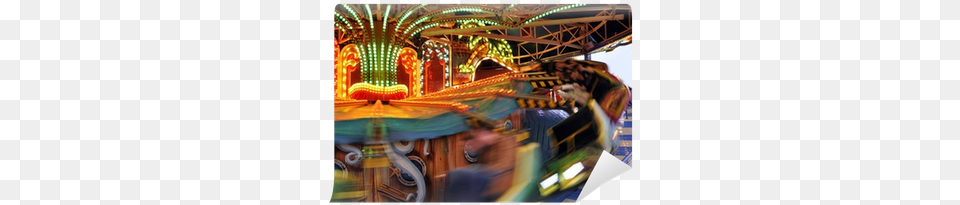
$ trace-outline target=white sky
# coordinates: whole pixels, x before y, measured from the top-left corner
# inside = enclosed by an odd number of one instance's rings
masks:
[[[632,87],[632,44],[618,47],[611,52],[606,52],[596,53],[591,56],[592,60],[607,63],[611,72],[622,80],[623,80],[626,85]],[[576,59],[582,60],[584,56],[577,56]]]

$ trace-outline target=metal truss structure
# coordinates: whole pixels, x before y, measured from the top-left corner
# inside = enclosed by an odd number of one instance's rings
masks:
[[[624,4],[588,4],[566,9],[562,9],[569,4],[473,4],[467,5],[449,4],[427,5],[405,4],[394,4],[394,12],[387,12],[378,4],[374,10],[374,19],[386,19],[391,23],[400,22],[402,11],[417,10],[407,19],[436,15],[429,20],[442,23],[434,27],[422,30],[417,37],[407,39],[406,46],[417,48],[426,40],[455,39],[459,36],[473,36],[507,40],[513,51],[511,59],[516,65],[520,65],[604,51],[631,42],[632,30],[631,6]],[[499,22],[506,25],[490,25],[468,28],[458,28],[455,21],[445,23],[441,20],[458,20],[460,19],[485,19]],[[345,43],[352,40],[356,33],[337,31],[338,43]],[[474,8],[478,7],[487,12],[462,11],[445,13],[440,12],[467,6]],[[401,27],[413,23],[408,20],[401,23]]]

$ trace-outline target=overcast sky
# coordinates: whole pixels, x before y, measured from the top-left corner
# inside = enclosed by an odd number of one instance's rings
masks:
[[[592,60],[607,63],[611,72],[622,80],[623,80],[626,85],[632,87],[632,44],[629,45],[621,46],[615,49],[611,52],[606,52],[596,53],[591,56]],[[576,59],[583,59],[583,56],[577,56]]]

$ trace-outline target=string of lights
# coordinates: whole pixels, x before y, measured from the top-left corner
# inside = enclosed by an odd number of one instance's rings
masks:
[[[408,87],[404,85],[382,86],[373,85],[365,83],[358,83],[353,85],[349,87],[348,93],[352,99],[380,100],[389,100],[404,99],[408,91]]]
[[[411,101],[442,100],[461,99],[481,97],[487,97],[491,96],[502,95],[515,94],[515,91],[511,89],[486,89],[484,90],[468,92],[461,92],[450,94],[437,95],[433,95],[426,97],[422,97],[414,99],[408,99]]]
[[[531,22],[535,21],[539,19],[550,15],[559,11],[565,10],[586,5],[587,4],[571,4],[573,5],[569,5],[561,6],[556,8],[540,14],[523,22],[521,25],[523,24],[527,24]]]
[[[467,12],[490,13],[497,13],[490,8],[471,6],[462,6],[460,7],[453,7],[433,12],[423,16],[419,18],[407,27],[407,29],[401,35],[408,35],[409,31],[417,27],[421,23],[438,15],[457,12]],[[414,33],[410,33],[410,35],[414,34]],[[419,34],[419,32],[414,32]]]
[[[424,58],[423,68],[421,68],[421,73],[426,73],[422,71],[435,63],[439,64],[443,66],[445,83],[445,88],[450,86],[449,78],[450,80],[450,67],[447,65],[450,60],[450,54],[449,45],[439,42],[430,40],[424,43],[424,45],[422,49]],[[438,59],[436,63],[434,60],[435,58]]]
[[[474,36],[470,36],[467,42],[468,48],[474,51],[468,59],[467,62],[458,66],[459,72],[474,74],[480,63],[484,60],[490,59],[504,67],[508,68],[510,70],[515,70],[514,67],[516,67],[511,59],[513,56],[513,52],[507,41],[502,39],[492,39],[484,37]],[[490,21],[479,21],[467,19],[466,22],[461,24],[460,28],[470,28],[486,26]],[[471,75],[471,80],[473,80],[473,75]],[[495,23],[495,25],[500,25],[499,23]]]
[[[523,77],[523,75],[518,75],[511,73],[504,73],[477,81],[455,87],[442,90],[442,91],[431,93],[430,96],[444,94],[454,92],[460,92],[466,90],[472,89],[489,85],[503,82],[512,79]]]
[[[453,102],[431,101],[418,101],[400,100],[396,100],[389,103],[393,105],[408,106],[417,106],[430,107],[447,108],[451,108],[460,111],[469,111],[470,106],[457,102]]]

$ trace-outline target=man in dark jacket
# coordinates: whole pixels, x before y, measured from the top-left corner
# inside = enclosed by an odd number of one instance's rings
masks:
[[[444,197],[444,202],[492,202],[499,196],[492,196],[488,193],[495,176],[499,172],[493,171],[489,166],[478,163],[467,167],[453,170],[447,172],[447,182]],[[504,137],[494,131],[491,125],[484,123],[479,123],[477,128],[471,131],[471,138],[466,141],[465,147],[468,153],[480,153]]]
[[[487,196],[486,193],[492,181],[494,175],[485,169],[484,165],[478,164],[467,167],[449,171],[447,172],[448,182],[446,186],[444,201],[447,202],[493,202],[495,198],[491,196]]]

